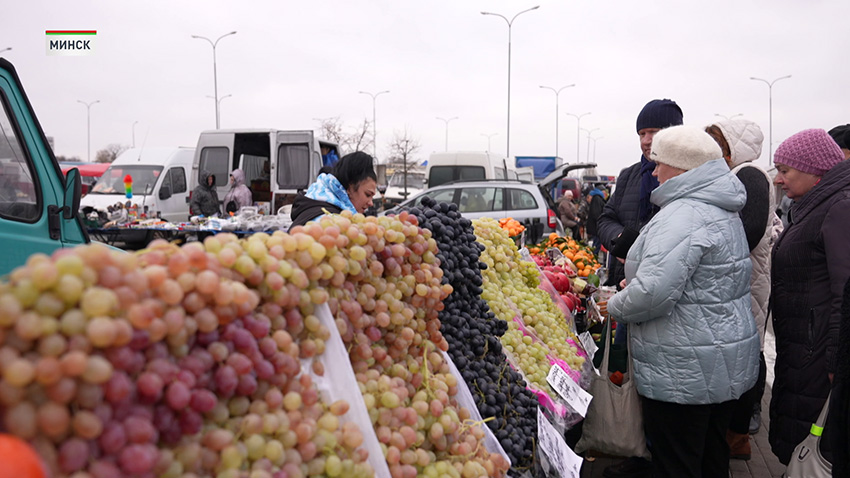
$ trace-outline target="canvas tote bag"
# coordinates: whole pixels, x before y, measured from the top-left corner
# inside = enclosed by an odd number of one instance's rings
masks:
[[[812,426],[809,434],[795,449],[792,455],[784,476],[787,478],[832,478],[832,464],[823,457],[820,452],[819,444],[828,412],[831,395],[831,392],[816,422]]]
[[[611,336],[611,320],[608,319],[603,339],[607,341],[602,361],[600,365],[601,375],[592,374],[589,392],[593,397],[583,424],[582,435],[574,449],[578,453],[593,450],[614,456],[650,458],[645,439],[641,404],[633,378],[632,367],[630,363],[624,376],[622,385],[618,386],[610,381],[608,371]],[[627,351],[630,357],[630,338]]]

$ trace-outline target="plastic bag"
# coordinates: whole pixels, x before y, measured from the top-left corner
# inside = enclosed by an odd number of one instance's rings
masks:
[[[347,401],[350,407],[348,412],[339,418],[341,422],[351,421],[357,424],[363,436],[363,447],[369,452],[368,461],[372,467],[377,478],[390,478],[390,472],[380,444],[378,440],[353,370],[348,353],[340,335],[333,316],[327,304],[322,304],[315,307],[315,315],[330,332],[330,336],[326,342],[325,352],[317,357],[302,360],[302,372],[311,374],[315,384],[325,402],[329,404],[339,400]],[[317,376],[312,373],[311,360],[320,360],[325,366],[324,376]]]

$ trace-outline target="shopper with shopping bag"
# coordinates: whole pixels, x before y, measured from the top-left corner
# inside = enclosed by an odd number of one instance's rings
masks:
[[[656,477],[728,477],[729,455],[726,433],[735,400],[754,385],[758,374],[759,338],[750,307],[750,282],[751,266],[745,233],[738,213],[746,202],[745,188],[724,163],[720,147],[702,129],[689,126],[674,126],[658,132],[654,139],[649,159],[656,163],[654,173],[661,185],[651,194],[651,201],[661,209],[644,228],[627,255],[625,267],[626,287],[608,301],[609,315],[617,321],[629,324],[632,366],[638,392],[642,399],[644,425]]]

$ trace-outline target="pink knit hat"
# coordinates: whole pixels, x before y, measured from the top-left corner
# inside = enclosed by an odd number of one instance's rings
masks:
[[[774,156],[774,163],[785,165],[803,172],[821,176],[833,167],[844,160],[844,156],[840,148],[824,129],[807,129],[793,135],[784,141],[776,150]]]

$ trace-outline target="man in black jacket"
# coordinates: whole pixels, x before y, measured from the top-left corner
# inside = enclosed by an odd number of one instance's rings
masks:
[[[654,135],[663,128],[683,124],[683,113],[675,101],[668,99],[655,99],[646,104],[637,117],[636,127],[640,142],[642,155],[639,162],[621,171],[617,181],[615,191],[606,203],[597,225],[597,235],[602,245],[609,251],[615,251],[617,240],[634,242],[640,230],[653,216],[659,209],[649,201],[651,193],[659,184],[656,178],[652,176],[655,164],[647,159],[649,155]],[[651,463],[641,457],[633,457],[605,469],[603,475],[607,478],[637,477],[650,476],[652,468]],[[605,285],[616,286],[625,278],[623,261],[612,258],[608,266],[608,278]],[[615,343],[626,343],[626,327],[621,324],[617,329]],[[621,244],[616,249],[620,259],[624,259],[628,248]]]

